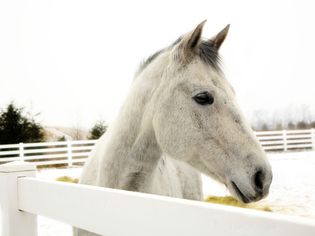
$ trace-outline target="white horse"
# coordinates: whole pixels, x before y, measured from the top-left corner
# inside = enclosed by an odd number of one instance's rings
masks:
[[[85,165],[80,180],[81,184],[93,185],[169,196],[188,199],[201,200],[203,196],[200,173],[207,175],[226,185],[232,195],[242,202],[247,203],[259,200],[267,195],[272,179],[272,173],[270,165],[250,126],[245,120],[236,102],[233,90],[220,69],[218,51],[229,30],[229,25],[211,39],[203,40],[201,36],[205,20],[193,30],[182,37],[170,46],[156,53],[147,60],[140,68],[133,83],[130,93],[122,107],[117,119],[109,128],[108,132],[100,138],[91,156]],[[95,236],[95,234],[76,228],[74,235],[81,236]]]

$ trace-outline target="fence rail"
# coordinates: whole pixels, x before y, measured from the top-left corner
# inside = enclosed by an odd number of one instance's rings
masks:
[[[73,165],[83,164],[86,160],[93,148],[97,140],[83,140],[81,141],[46,142],[44,143],[25,143],[5,145],[0,145],[0,164],[13,161],[27,161],[32,162],[37,166],[63,165],[67,165],[70,167]],[[315,129],[308,129],[306,130],[291,130],[269,131],[264,131],[254,132],[264,150],[269,152],[302,150],[315,150]]]
[[[303,150],[315,150],[315,129],[307,129],[303,130],[291,130],[269,131],[263,131],[255,132],[256,136],[261,144],[265,151],[286,151]]]
[[[314,221],[296,217],[280,215],[252,210],[187,200],[106,188],[41,180],[34,178],[36,169],[24,163],[13,163],[0,166],[0,208],[3,212],[0,218],[1,236],[18,236],[22,235],[37,236],[37,215],[45,216],[101,235],[120,236],[128,235],[147,236],[170,236],[179,235],[183,236],[200,235],[209,235],[224,236],[228,235],[241,236],[266,235],[271,236],[315,236],[315,225]]]
[[[37,166],[62,165],[66,165],[70,167],[75,164],[81,164],[85,162],[87,158],[90,154],[97,140],[82,140],[80,141],[67,141],[55,142],[33,143],[23,143],[8,145],[0,145],[0,164],[13,161],[26,161],[31,162]]]

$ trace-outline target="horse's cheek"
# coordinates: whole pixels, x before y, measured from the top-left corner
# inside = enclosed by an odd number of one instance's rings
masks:
[[[159,145],[163,152],[173,156],[175,155],[176,151],[174,148],[174,143],[177,147],[178,146],[177,142],[179,141],[177,137],[178,124],[176,121],[176,115],[174,114],[170,114],[167,112],[158,112],[154,117],[153,121],[153,125],[156,138]]]

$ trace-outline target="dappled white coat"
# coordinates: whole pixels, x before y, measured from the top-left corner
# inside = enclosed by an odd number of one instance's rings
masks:
[[[262,150],[250,128],[243,117],[236,103],[233,90],[220,71],[216,66],[217,53],[228,31],[228,26],[211,40],[204,41],[200,38],[204,21],[194,30],[183,37],[176,43],[161,51],[143,65],[133,82],[131,90],[116,119],[105,135],[100,138],[92,154],[85,165],[80,180],[81,184],[93,185],[149,193],[196,200],[202,200],[200,172],[212,177],[226,185],[232,194],[241,201],[247,202],[259,200],[267,194],[272,178],[271,169]],[[75,229],[75,236],[89,236],[96,235],[83,230]],[[211,99],[203,104],[202,99]]]

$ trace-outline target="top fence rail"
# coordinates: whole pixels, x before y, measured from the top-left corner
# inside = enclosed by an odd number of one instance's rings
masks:
[[[28,161],[40,167],[51,166],[65,166],[82,165],[86,160],[90,154],[97,140],[80,140],[76,141],[47,142],[39,143],[25,143],[0,145],[0,164],[2,164],[13,161]],[[269,152],[281,152],[301,150],[315,150],[315,129],[306,129],[304,130],[290,130],[268,131],[262,131],[254,132],[263,149]]]

